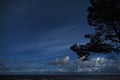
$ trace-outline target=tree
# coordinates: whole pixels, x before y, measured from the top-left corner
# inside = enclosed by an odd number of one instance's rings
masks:
[[[119,42],[120,44],[120,0],[92,0],[90,1],[91,5],[88,9],[89,14],[88,15],[88,24],[94,26],[95,30],[98,31],[99,31],[104,34],[104,37],[106,37],[110,40],[111,38],[112,42]]]
[[[85,38],[91,39],[89,40],[91,41],[83,45],[76,45],[78,44],[71,46],[71,50],[73,50],[76,54],[77,52],[78,57],[86,56],[84,57],[87,57],[83,60],[88,60],[89,58],[90,53],[112,53],[110,52],[120,53],[120,0],[90,0],[91,7],[90,5],[90,8],[89,6],[87,10],[89,13],[87,18],[88,20],[88,24],[93,27],[94,27],[95,31],[95,33],[91,34],[87,34],[86,33]]]

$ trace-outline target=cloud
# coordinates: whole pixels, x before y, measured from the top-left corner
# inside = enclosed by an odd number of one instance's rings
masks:
[[[0,59],[0,67],[3,67],[4,65],[4,61]]]
[[[53,65],[60,64],[67,64],[69,62],[70,58],[71,57],[67,56],[65,57],[60,59],[58,58],[54,61],[49,62],[48,64],[55,64]]]
[[[32,40],[34,39],[29,39],[30,42],[25,42],[27,43],[21,42],[21,44],[13,45],[15,44],[11,45],[7,45],[8,49],[7,47],[6,51],[4,50],[5,53],[16,53],[20,52],[27,51],[35,49],[50,49],[48,50],[52,49],[52,47],[56,46],[56,50],[61,49],[63,49],[67,46],[65,45],[69,45],[68,47],[73,44],[76,43],[81,43],[86,42],[85,40],[78,36],[82,36],[82,32],[79,31],[79,29],[80,25],[77,24],[75,25],[68,26],[70,25],[62,26],[61,26],[54,28],[50,29],[46,34],[46,32],[42,33],[45,35],[43,36],[41,36],[39,40],[38,35],[37,33],[37,36],[35,35],[37,39],[37,41]],[[54,49],[55,51],[55,48]]]
[[[4,72],[5,71],[9,71],[10,69],[11,68],[5,65],[6,62],[4,60],[0,59],[0,72],[3,71]]]
[[[70,46],[74,44],[75,43],[84,43],[87,41],[81,38],[81,32],[79,32],[79,26],[80,25],[70,25],[72,26],[67,25],[66,26],[62,26],[50,29],[45,35],[45,31],[43,36],[39,35],[40,36],[39,38],[37,33],[37,37],[35,34],[35,36],[38,40],[36,41],[32,39],[33,41],[29,40],[31,41],[24,43],[26,42],[21,42],[21,44],[15,45],[11,45],[7,46],[10,48],[4,50],[4,53],[2,52],[3,55],[5,55],[9,56],[11,60],[16,58],[20,60],[29,60],[29,59],[41,61],[48,62],[49,58],[51,59],[55,59],[53,58],[62,56],[71,55],[70,52]],[[76,31],[77,29],[78,31]]]

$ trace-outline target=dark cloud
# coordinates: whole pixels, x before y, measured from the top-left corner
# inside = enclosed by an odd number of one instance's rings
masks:
[[[4,60],[0,59],[0,73],[3,72],[11,70],[10,69],[10,67],[9,67],[5,64],[6,62]]]
[[[84,15],[82,14],[84,11],[82,9],[83,6],[84,8],[87,1],[81,2],[83,1],[75,0],[77,1],[69,0],[59,0],[61,1],[53,0],[28,0],[30,1],[26,0],[11,0],[9,3],[9,1],[5,3],[4,4],[5,7],[3,13],[4,11],[4,17],[5,21],[9,21],[8,22],[7,24],[13,26],[25,26],[34,27],[33,30],[35,27],[42,26],[47,26],[51,27],[52,25],[52,27],[58,25],[56,26],[60,25],[71,24],[69,23],[73,24],[80,23],[77,21],[81,19],[79,18],[82,18],[81,14]]]
[[[88,0],[0,0],[0,8],[1,6],[0,13],[0,17],[1,22],[0,27],[0,57],[5,58],[8,60],[11,60],[16,59],[22,61],[33,59],[31,60],[37,60],[40,62],[44,60],[45,58],[45,61],[49,61],[49,59],[61,56],[72,56],[76,55],[71,52],[70,51],[69,46],[75,43],[85,43],[87,40],[82,36],[86,33],[88,33],[92,31],[90,27],[88,27],[86,20],[87,13],[86,9],[88,6]]]

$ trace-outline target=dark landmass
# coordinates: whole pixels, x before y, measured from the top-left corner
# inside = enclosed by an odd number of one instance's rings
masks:
[[[120,75],[0,75],[0,80],[120,80]]]

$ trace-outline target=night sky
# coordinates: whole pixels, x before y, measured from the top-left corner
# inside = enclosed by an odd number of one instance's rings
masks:
[[[0,60],[6,61],[9,62],[17,61],[19,62],[32,61],[33,63],[38,62],[48,62],[57,58],[61,58],[66,56],[70,56],[70,60],[72,61],[76,60],[77,56],[74,52],[70,50],[70,46],[76,43],[85,44],[88,40],[84,38],[84,34],[93,32],[92,27],[90,27],[87,23],[87,18],[86,18],[88,14],[86,10],[90,4],[89,5],[89,0],[0,0]]]

